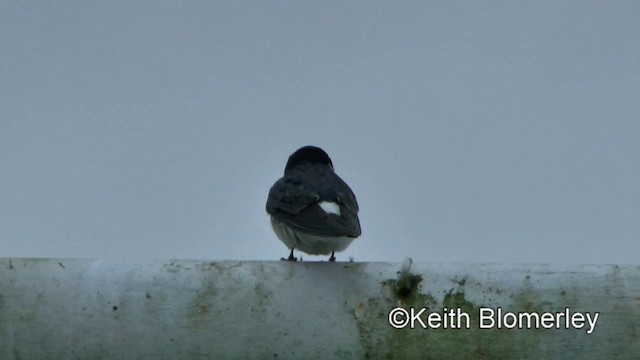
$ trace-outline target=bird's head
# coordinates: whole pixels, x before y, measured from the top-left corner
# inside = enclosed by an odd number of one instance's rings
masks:
[[[311,146],[304,146],[296,151],[290,156],[288,160],[285,168],[285,172],[298,166],[304,163],[315,164],[320,164],[329,166],[333,171],[333,165],[331,160],[327,153],[319,147]]]

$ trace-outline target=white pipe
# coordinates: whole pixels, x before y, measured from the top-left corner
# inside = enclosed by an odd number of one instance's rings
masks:
[[[83,358],[161,359],[230,358],[278,359],[383,358],[566,358],[587,359],[640,358],[640,266],[432,264],[403,262],[393,263],[266,262],[234,261],[211,262],[182,260],[175,261],[118,262],[97,260],[0,258],[0,359],[60,359]],[[517,329],[497,328],[497,317],[493,328],[480,329],[480,311],[497,313],[498,306],[504,312],[525,312],[524,319],[552,316],[558,329]],[[389,324],[389,312],[398,307],[395,319],[401,322],[406,311],[425,309],[420,316],[427,329],[416,319],[414,329],[396,329]],[[599,316],[591,327],[586,316],[595,317],[596,312]],[[448,329],[443,329],[445,317],[448,321]],[[453,318],[446,314],[454,308]],[[458,320],[457,329],[450,319]]]

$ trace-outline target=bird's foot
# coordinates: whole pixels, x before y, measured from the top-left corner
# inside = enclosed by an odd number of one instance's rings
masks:
[[[291,252],[288,258],[285,259],[284,257],[279,260],[283,261],[295,261],[299,260],[295,257],[294,257],[293,253],[293,249],[291,249]]]

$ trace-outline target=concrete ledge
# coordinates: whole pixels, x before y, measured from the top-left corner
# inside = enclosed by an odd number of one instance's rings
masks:
[[[431,264],[425,263],[414,264],[409,272],[401,273],[402,263],[255,262],[247,261],[168,261],[118,262],[97,260],[1,258],[0,263],[0,359],[104,359],[108,358],[145,359],[251,358],[255,359],[408,358],[489,358],[512,359],[564,358],[591,359],[640,358],[640,266]],[[558,329],[520,329],[496,328],[480,329],[480,311],[499,308],[506,312],[523,312],[541,315],[562,313]],[[422,307],[428,308],[419,316],[427,328],[414,318],[415,328],[396,329],[389,324],[389,312],[397,307],[417,313]],[[594,327],[576,320],[576,313],[598,315]],[[395,320],[401,323],[405,319],[403,310],[396,310]],[[468,313],[469,329],[458,314]],[[574,322],[566,330],[566,315]]]

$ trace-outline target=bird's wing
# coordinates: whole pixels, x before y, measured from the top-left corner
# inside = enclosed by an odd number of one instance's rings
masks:
[[[318,201],[320,197],[318,193],[304,186],[301,181],[295,178],[285,176],[280,179],[274,184],[270,190],[266,206],[266,209],[269,214],[274,216],[282,212],[294,215],[299,213],[306,207]]]
[[[303,181],[298,181],[297,177],[289,177],[285,176],[276,182],[270,191],[266,207],[268,213],[284,224],[296,230],[315,235],[333,237],[345,236],[356,237],[360,235],[360,226],[357,214],[358,205],[353,194],[345,183],[348,193],[341,189],[340,195],[329,198],[325,195],[321,197],[319,193],[305,186]],[[334,201],[339,204],[341,215],[326,213],[319,205],[319,201]]]

